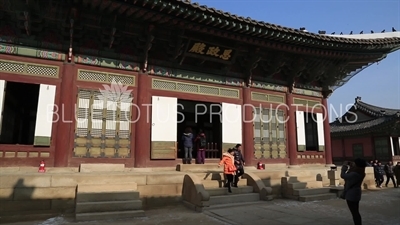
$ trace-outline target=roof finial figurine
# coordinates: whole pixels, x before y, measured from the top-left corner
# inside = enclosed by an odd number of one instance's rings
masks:
[[[341,32],[340,35],[343,35],[343,32]]]
[[[371,30],[371,34],[375,33],[373,32],[375,31]]]
[[[385,33],[385,29],[381,31],[381,33]]]
[[[396,30],[393,26],[392,28],[392,32],[396,32]]]
[[[360,34],[363,34],[363,31],[361,31]]]
[[[351,36],[353,33],[353,31],[351,31],[350,34]]]
[[[332,32],[331,35],[334,35],[335,33],[336,32]]]

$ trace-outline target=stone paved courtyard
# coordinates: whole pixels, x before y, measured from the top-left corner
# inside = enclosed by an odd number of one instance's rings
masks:
[[[204,213],[198,213],[190,211],[182,206],[172,206],[160,209],[146,210],[147,217],[127,220],[82,222],[76,223],[67,218],[58,217],[43,221],[14,223],[14,225],[61,225],[65,224],[72,225],[104,225],[108,224],[123,225],[133,224],[140,225],[186,225],[190,224],[237,225],[241,224],[262,225],[285,225],[294,224],[303,225],[307,224],[320,225],[331,225],[335,224],[352,225],[351,216],[344,200],[338,199],[316,202],[310,202],[304,203],[290,200],[280,199],[249,205],[212,209]],[[360,207],[364,225],[400,225],[400,189],[389,188],[380,190],[364,192],[362,201]]]

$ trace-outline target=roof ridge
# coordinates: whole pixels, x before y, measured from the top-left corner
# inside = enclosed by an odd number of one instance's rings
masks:
[[[185,5],[197,9],[210,12],[210,13],[222,15],[241,22],[244,22],[263,27],[269,28],[275,30],[287,32],[292,32],[292,33],[311,38],[316,38],[323,41],[330,41],[342,43],[344,42],[350,44],[354,43],[363,45],[367,45],[375,43],[378,44],[386,44],[385,41],[400,42],[400,37],[390,37],[369,39],[349,38],[343,37],[339,37],[327,35],[314,33],[306,31],[301,31],[298,29],[293,28],[279,25],[253,19],[251,17],[239,16],[222,10],[216,9],[212,7],[208,7],[207,5],[201,5],[197,2],[193,2],[193,4],[191,0],[175,0],[176,3]]]
[[[365,104],[365,105],[377,108],[384,109],[392,111],[400,111],[400,109],[390,108],[383,107],[370,104],[371,103],[367,103],[365,102],[360,100],[359,103]]]

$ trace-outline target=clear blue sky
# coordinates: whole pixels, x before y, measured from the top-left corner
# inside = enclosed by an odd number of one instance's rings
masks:
[[[351,31],[358,33],[363,30],[365,34],[371,31],[380,32],[384,29],[389,32],[393,26],[400,32],[400,0],[390,0],[392,1],[378,0],[371,1],[365,0],[317,0],[313,1],[295,0],[290,1],[280,0],[259,0],[255,1],[249,0],[192,0],[192,2],[197,2],[201,5],[205,5],[241,16],[289,27],[296,28],[305,27],[308,31],[317,33],[320,30],[326,30],[329,34],[333,32],[347,34]],[[353,104],[356,96],[361,96],[363,101],[372,104],[389,108],[396,108],[400,109],[400,50],[392,53],[378,64],[373,65],[359,73],[343,86],[337,89],[331,96],[328,102],[337,112],[340,116],[346,112],[346,105]],[[331,109],[330,118],[331,121],[337,117]]]

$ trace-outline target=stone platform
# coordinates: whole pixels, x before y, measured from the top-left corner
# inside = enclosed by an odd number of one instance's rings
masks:
[[[352,224],[350,212],[348,210],[345,201],[338,199],[316,202],[301,202],[285,199],[278,199],[271,202],[261,202],[257,204],[237,205],[227,205],[223,207],[209,210],[203,213],[197,213],[189,210],[181,205],[173,206],[168,206],[158,209],[146,210],[146,217],[140,218],[117,220],[84,222],[74,223],[73,218],[65,217],[56,217],[45,220],[13,223],[12,225],[49,224],[56,225],[106,225],[110,224],[121,225],[151,225],[155,224],[166,225],[185,225],[189,224],[210,225],[246,225],[248,224],[261,225],[267,224],[272,225],[310,225],[308,224],[323,225]],[[398,225],[399,218],[398,213],[398,202],[400,198],[400,189],[388,188],[384,188],[376,191],[368,191],[364,192],[360,205],[360,212],[362,216],[364,225],[375,225],[379,224],[392,225]],[[378,205],[385,205],[385,207],[375,207]]]
[[[47,168],[47,173],[38,173],[36,167],[26,167],[0,168],[0,223],[15,219],[22,220],[36,218],[47,218],[61,214],[68,215],[73,215],[75,208],[76,189],[78,185],[97,185],[102,186],[125,183],[135,183],[145,210],[157,207],[178,204],[182,203],[182,192],[184,176],[189,173],[194,173],[208,185],[212,183],[208,181],[214,179],[209,174],[219,174],[223,171],[214,164],[196,165],[178,165],[180,172],[176,167],[160,168],[126,168],[120,165],[112,164],[91,165],[87,164],[80,168]],[[261,179],[265,186],[271,188],[274,199],[282,197],[282,177],[297,177],[312,176],[321,180],[322,186],[329,186],[328,169],[323,165],[289,168],[285,165],[278,164],[276,165],[267,165],[266,170],[257,170],[253,167],[245,167],[246,172],[251,172]],[[218,195],[224,191],[213,188],[212,184],[212,196]],[[250,191],[250,187],[243,187],[240,191],[245,194]],[[366,177],[365,187],[369,187],[370,183]],[[337,183],[343,183],[339,178]]]

